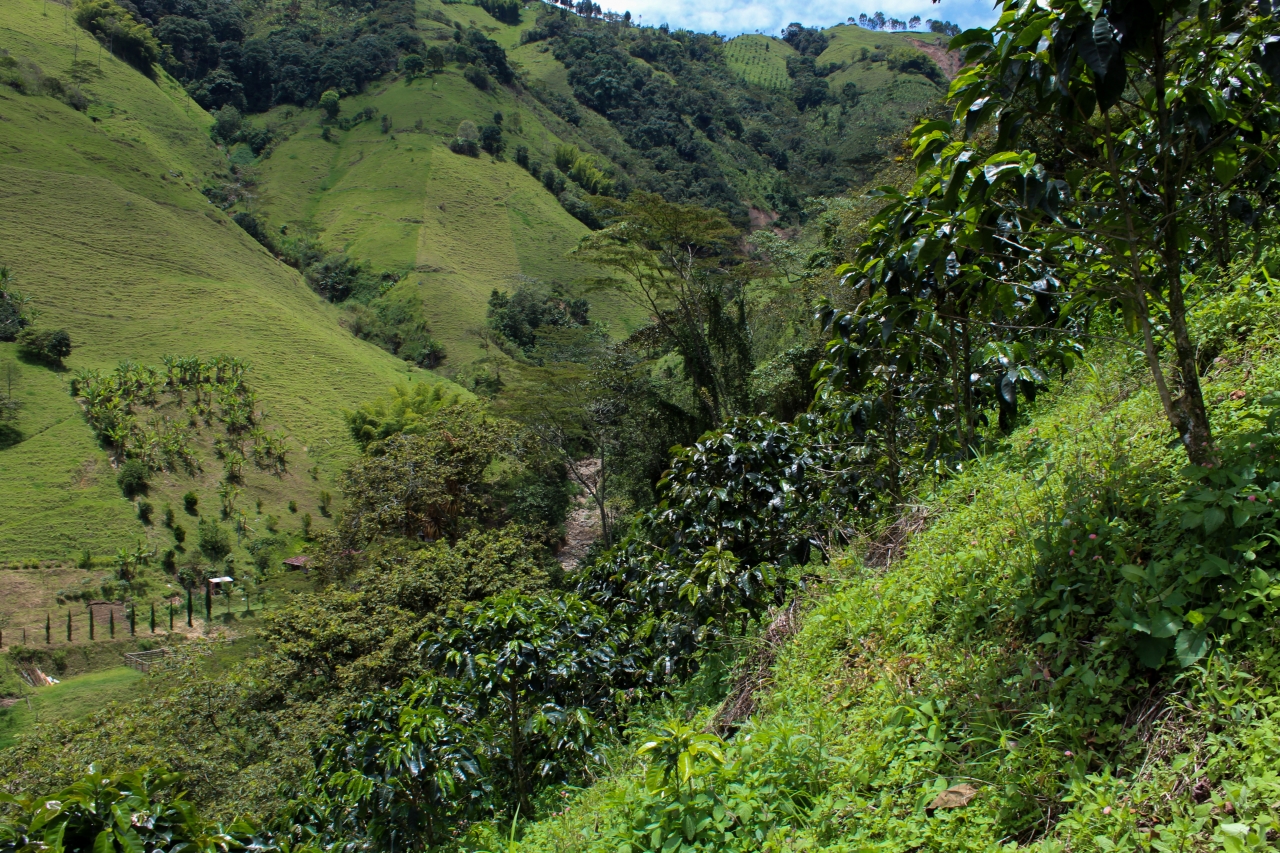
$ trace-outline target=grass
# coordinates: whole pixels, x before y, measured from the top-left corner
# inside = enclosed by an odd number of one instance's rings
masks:
[[[530,157],[550,164],[559,137],[550,132],[532,103],[501,88],[485,94],[463,79],[457,68],[451,68],[433,78],[385,80],[365,94],[342,100],[343,114],[353,114],[367,107],[392,117],[394,131],[384,135],[376,118],[345,132],[331,127],[331,142],[323,141],[319,111],[275,110],[268,119],[290,134],[260,166],[263,186],[262,209],[273,224],[313,230],[327,243],[379,268],[408,274],[426,304],[433,335],[446,347],[447,359],[442,369],[447,373],[487,354],[476,331],[484,327],[487,301],[493,289],[512,289],[521,276],[573,289],[590,271],[565,257],[587,232],[540,183],[512,161],[456,156],[446,146],[463,120],[492,124],[494,112],[503,112],[508,158],[521,143],[530,149]],[[594,296],[592,317],[612,323],[617,334],[629,333],[638,318],[620,299]]]
[[[1090,352],[1093,363],[1037,404],[1030,422],[1013,433],[1002,451],[975,461],[964,473],[912,499],[913,529],[890,566],[863,564],[863,542],[826,568],[826,580],[801,596],[802,627],[781,648],[767,675],[754,681],[754,711],[726,732],[726,765],[692,767],[699,792],[715,786],[715,803],[739,816],[728,838],[685,849],[729,851],[766,849],[852,851],[877,850],[1062,851],[1264,849],[1280,803],[1280,723],[1275,609],[1258,607],[1258,628],[1190,668],[1154,672],[1131,662],[1126,650],[1133,637],[1101,633],[1067,659],[1055,656],[1052,636],[1036,638],[1020,609],[1038,588],[1037,573],[1050,560],[1036,539],[1062,524],[1068,482],[1143,483],[1143,501],[1184,489],[1182,450],[1168,445],[1168,427],[1141,359],[1118,347],[1107,353]],[[641,726],[607,763],[608,771],[583,791],[568,790],[524,835],[519,850],[592,851],[647,850],[654,827],[698,827],[699,808],[646,791],[644,763],[633,752],[649,736]],[[1273,329],[1229,351],[1203,379],[1218,438],[1255,427],[1245,417],[1280,380],[1280,349]],[[668,712],[702,731],[716,708],[673,705],[653,710],[655,722]],[[928,808],[943,789],[968,784],[973,798],[961,807]],[[1231,837],[1249,832],[1257,846],[1233,846]]]
[[[288,499],[313,509],[321,489],[337,493],[336,476],[354,452],[339,411],[400,380],[434,381],[431,376],[348,334],[339,325],[339,311],[318,299],[295,272],[276,261],[199,193],[202,182],[225,167],[205,133],[210,119],[165,76],[154,83],[106,54],[100,72],[82,63],[92,39],[72,26],[65,26],[58,6],[45,16],[41,0],[13,0],[0,6],[0,44],[21,61],[35,61],[46,73],[70,79],[78,34],[81,87],[94,103],[87,116],[53,100],[0,89],[0,207],[0,258],[40,311],[39,325],[67,328],[76,347],[66,366],[111,368],[124,359],[157,364],[163,355],[234,355],[251,361],[255,386],[271,421],[291,435],[291,473],[282,479],[251,475],[243,499],[264,501],[264,510],[285,519]],[[18,427],[25,439],[0,450],[0,559],[67,558],[86,548],[98,555],[152,536],[114,486],[114,471],[67,395],[67,374],[21,364],[26,407]],[[215,505],[216,465],[194,482],[181,477],[160,478],[152,500],[158,505],[194,487],[205,507]]]
[[[790,45],[780,39],[758,34],[746,34],[734,38],[725,45],[724,57],[728,66],[746,82],[766,88],[779,90],[789,88],[791,83],[786,66],[786,58],[799,55]]]
[[[35,724],[78,719],[100,709],[108,703],[135,698],[146,689],[146,676],[130,667],[121,665],[73,677],[54,685],[28,689],[27,694],[6,708],[0,710],[0,748],[9,747],[21,733]]]

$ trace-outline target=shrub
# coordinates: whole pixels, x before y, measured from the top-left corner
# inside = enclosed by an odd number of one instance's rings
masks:
[[[474,140],[460,138],[456,138],[449,143],[450,151],[457,154],[474,157],[478,157],[480,150],[478,143]]]
[[[304,539],[310,540],[312,536],[312,517],[309,513],[305,513],[302,517],[302,530]]]
[[[72,344],[69,334],[64,330],[39,330],[31,328],[26,328],[17,334],[18,354],[25,359],[61,367],[63,359],[72,353]]]
[[[173,527],[173,534],[175,541],[178,545],[182,545],[185,542],[186,534],[185,528],[180,524],[178,524]]]
[[[296,500],[290,500],[288,503],[288,509],[290,513],[297,513],[297,504]]]
[[[166,502],[163,507],[163,523],[165,527],[172,528],[175,520],[175,516],[171,503]]]
[[[421,74],[425,70],[426,64],[426,60],[419,54],[411,53],[402,58],[402,69],[411,77]]]
[[[505,148],[501,127],[495,124],[486,125],[480,129],[480,139],[479,143],[481,148],[496,158],[500,158]]]
[[[478,66],[472,65],[466,68],[463,75],[466,80],[482,91],[488,91],[491,87],[491,80],[486,71]]]
[[[231,552],[230,533],[214,519],[201,519],[198,526],[198,543],[200,551],[210,560],[215,561],[222,559]]]
[[[329,89],[322,94],[319,100],[319,105],[329,120],[336,119],[340,111],[340,94],[335,90]]]
[[[126,497],[132,498],[140,494],[144,494],[147,490],[149,471],[145,464],[139,460],[132,459],[125,462],[120,469],[117,476],[117,483]]]
[[[214,138],[228,144],[234,141],[241,128],[242,118],[240,111],[233,105],[227,104],[214,113],[214,123],[211,129]]]
[[[392,118],[386,114],[381,115],[381,132],[384,134],[388,134],[392,129],[393,125]]]
[[[185,511],[190,515],[197,515],[198,497],[193,491],[189,491],[183,495],[183,502]]]
[[[151,525],[154,506],[149,502],[144,500],[139,502],[137,506],[137,513],[139,520],[148,525]]]

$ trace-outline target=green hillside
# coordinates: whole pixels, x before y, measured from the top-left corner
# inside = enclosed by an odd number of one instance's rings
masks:
[[[798,55],[794,48],[777,38],[756,34],[748,34],[736,37],[727,43],[725,49],[725,61],[732,70],[748,83],[771,89],[785,89],[791,85],[786,66],[786,57]]]
[[[248,476],[241,504],[264,500],[263,512],[288,517],[284,504],[292,499],[314,513],[319,491],[328,488],[353,451],[340,412],[395,381],[428,376],[347,333],[338,325],[338,311],[313,295],[296,272],[277,262],[198,192],[205,180],[224,171],[224,160],[206,135],[210,120],[169,77],[153,83],[107,53],[98,68],[90,37],[64,21],[63,8],[33,0],[15,0],[0,7],[0,46],[25,68],[32,62],[46,75],[78,80],[91,105],[84,114],[53,98],[0,86],[0,262],[10,268],[17,288],[33,298],[40,326],[67,328],[76,347],[63,374],[21,362],[15,394],[26,404],[16,427],[22,440],[0,450],[0,555],[4,558],[68,557],[85,549],[100,555],[149,535],[161,545],[167,538],[144,527],[115,484],[115,473],[67,391],[71,372],[83,368],[111,369],[124,360],[157,365],[165,355],[232,355],[252,363],[251,385],[257,390],[270,425],[289,434],[290,472],[278,479],[256,471]],[[157,506],[194,487],[205,507],[215,506],[219,465],[209,464],[199,478],[165,477],[150,497]]]
[[[319,111],[277,110],[265,117],[285,139],[259,167],[262,185],[261,208],[272,225],[314,230],[327,245],[380,268],[409,275],[409,283],[424,301],[433,334],[446,348],[445,372],[456,370],[483,354],[476,331],[484,327],[486,302],[493,288],[512,290],[520,275],[571,290],[589,273],[565,257],[587,231],[535,178],[507,158],[500,162],[485,153],[479,159],[455,154],[446,147],[462,121],[491,124],[495,112],[502,112],[508,151],[525,144],[532,158],[550,163],[559,140],[543,123],[535,100],[500,89],[485,94],[463,79],[461,70],[449,69],[433,78],[387,80],[363,95],[343,99],[344,115],[368,108],[391,117],[393,129],[384,135],[377,121],[368,121],[323,141]],[[594,297],[592,318],[611,323],[616,334],[629,334],[637,320],[619,303]]]

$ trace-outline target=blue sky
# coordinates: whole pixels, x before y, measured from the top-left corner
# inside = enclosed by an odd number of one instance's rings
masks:
[[[620,12],[628,10],[635,16],[642,16],[641,24],[655,26],[667,22],[670,26],[705,32],[715,31],[724,35],[759,32],[776,35],[790,22],[798,21],[808,26],[831,26],[862,13],[871,14],[881,10],[888,16],[906,20],[914,14],[926,19],[950,20],[964,28],[995,23],[997,16],[990,0],[942,0],[936,4],[926,0],[884,0],[877,5],[860,7],[833,0],[811,0],[807,2],[792,0],[696,0],[692,3],[674,3],[657,0],[614,0],[601,6]]]

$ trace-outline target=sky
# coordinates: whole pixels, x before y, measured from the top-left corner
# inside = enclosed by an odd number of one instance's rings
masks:
[[[656,26],[665,22],[671,27],[703,32],[715,31],[723,35],[760,32],[777,36],[789,22],[797,21],[807,26],[827,27],[844,22],[850,17],[882,11],[888,16],[906,20],[915,14],[924,19],[950,20],[963,28],[993,24],[998,16],[990,0],[941,0],[935,4],[927,0],[882,0],[876,5],[859,6],[833,0],[811,0],[805,3],[794,0],[696,0],[692,3],[672,3],[661,0],[614,0],[601,4],[606,10],[631,11],[633,18],[639,16],[643,25]]]

